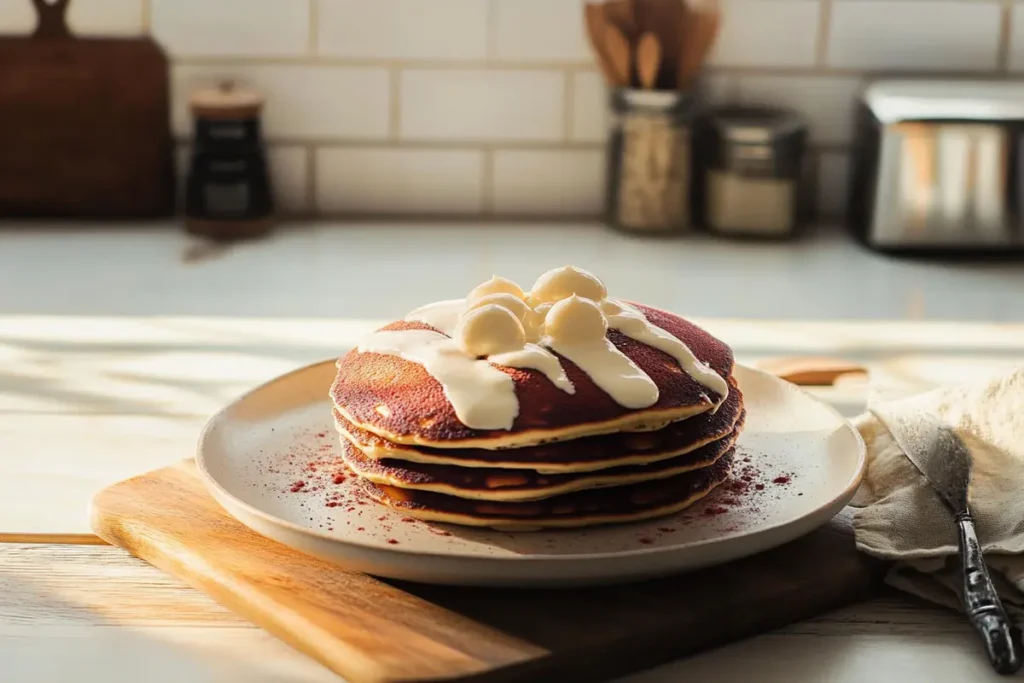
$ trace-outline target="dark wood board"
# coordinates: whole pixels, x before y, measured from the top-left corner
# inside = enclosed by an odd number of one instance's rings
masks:
[[[35,6],[39,19],[37,31],[31,36],[0,36],[0,217],[67,217],[80,219],[153,218],[172,215],[175,203],[174,145],[170,127],[170,92],[167,57],[151,38],[80,38],[70,35],[64,18],[70,0],[19,0]]]
[[[113,485],[95,496],[92,524],[99,537],[180,578],[355,683],[403,681],[568,681],[601,680],[646,668],[768,630],[868,597],[879,588],[879,564],[856,552],[848,516],[843,513],[826,526],[795,542],[753,557],[695,573],[629,585],[569,590],[526,590],[442,587],[380,580],[346,571],[257,535],[228,515],[206,492],[190,460]]]

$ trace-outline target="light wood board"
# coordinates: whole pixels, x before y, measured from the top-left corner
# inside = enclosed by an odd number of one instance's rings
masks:
[[[389,582],[347,572],[256,535],[227,515],[205,492],[190,461],[116,484],[97,495],[91,520],[98,536],[177,576],[355,683],[395,681],[475,681],[598,680],[645,668],[826,611],[869,596],[877,585],[877,566],[856,552],[847,519],[841,516],[824,528],[787,546],[738,562],[689,575],[632,585],[552,592],[438,587]]]

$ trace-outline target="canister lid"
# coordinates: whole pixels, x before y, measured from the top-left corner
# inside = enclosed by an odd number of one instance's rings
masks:
[[[201,118],[239,119],[254,118],[258,116],[265,100],[263,94],[254,88],[239,84],[232,80],[225,80],[213,86],[202,87],[192,91],[189,98],[190,107],[194,115]]]
[[[795,112],[787,109],[761,106],[725,106],[710,110],[707,117],[709,123],[724,143],[752,144],[767,144],[774,143],[793,136],[801,135],[806,129],[806,124],[801,116]]]

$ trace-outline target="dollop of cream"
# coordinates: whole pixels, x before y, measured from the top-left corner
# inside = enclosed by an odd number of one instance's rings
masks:
[[[574,294],[557,302],[548,310],[545,320],[545,335],[558,345],[574,345],[603,340],[608,330],[608,320],[595,301]]]
[[[522,323],[511,310],[495,304],[488,304],[464,313],[460,318],[453,335],[454,340],[469,356],[484,357],[522,349],[526,342],[526,336]]]
[[[574,295],[597,302],[607,297],[607,289],[602,281],[590,272],[571,266],[565,266],[560,268],[552,269],[541,275],[534,284],[530,292],[531,301],[535,304],[544,303],[556,303]]]
[[[521,300],[525,300],[526,296],[524,292],[518,284],[508,279],[495,275],[493,275],[490,279],[472,289],[466,297],[467,304],[489,295],[496,294],[509,294]]]
[[[494,293],[486,295],[474,300],[467,300],[465,311],[466,312],[489,305],[497,305],[510,311],[523,323],[528,313],[532,311],[524,300],[509,293]]]

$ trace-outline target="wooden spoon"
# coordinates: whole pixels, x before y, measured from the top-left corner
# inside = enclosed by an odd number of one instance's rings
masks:
[[[649,31],[655,34],[660,44],[663,64],[675,64],[678,60],[681,47],[679,26],[685,22],[686,8],[682,0],[637,0],[637,20],[640,31]],[[663,85],[674,86],[675,74],[673,73],[667,76]]]
[[[618,86],[626,84],[619,81],[619,76],[611,60],[605,43],[606,33],[606,20],[601,4],[587,3],[584,8],[584,15],[588,38],[599,68],[609,85]]]
[[[713,47],[720,28],[720,12],[717,0],[703,0],[695,9],[691,3],[683,33],[683,44],[679,55],[678,88],[685,89],[692,85]]]
[[[657,37],[652,31],[646,31],[640,36],[636,52],[637,71],[640,83],[644,88],[651,89],[656,87],[662,60],[662,49]]]
[[[631,83],[632,65],[631,48],[628,40],[616,26],[606,22],[605,25],[604,44],[615,78],[615,83],[628,87]]]
[[[634,7],[635,0],[608,0],[603,6],[606,19],[619,28],[627,39],[632,40],[640,33],[637,25]]]

